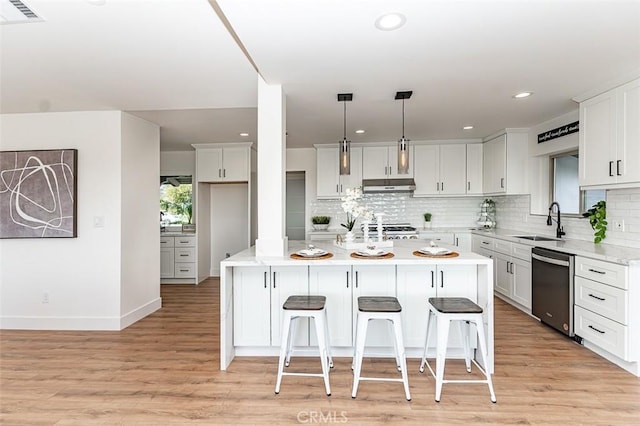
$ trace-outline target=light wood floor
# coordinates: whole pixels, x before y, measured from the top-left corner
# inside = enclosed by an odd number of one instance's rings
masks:
[[[331,374],[332,397],[326,397],[321,378],[284,377],[280,395],[273,393],[277,367],[277,358],[235,358],[227,372],[218,371],[219,319],[218,279],[211,279],[198,286],[162,286],[163,309],[121,332],[0,331],[0,425],[105,425],[260,424],[308,424],[331,423],[356,424],[604,424],[638,424],[640,419],[640,380],[496,299],[496,360],[494,381],[498,402],[492,405],[485,385],[445,384],[441,402],[434,403],[434,383],[430,375],[418,373],[419,360],[408,360],[412,401],[405,401],[401,383],[362,382],[356,400],[350,397],[351,378],[350,359],[337,358]],[[393,360],[365,360],[364,373],[383,370],[390,375],[396,375]],[[294,358],[290,368],[319,369],[317,358]],[[448,373],[461,364],[447,363]]]

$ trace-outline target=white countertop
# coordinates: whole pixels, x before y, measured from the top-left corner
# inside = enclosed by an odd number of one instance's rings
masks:
[[[377,264],[381,265],[416,264],[424,263],[435,264],[446,262],[448,264],[483,264],[492,262],[492,260],[471,252],[460,252],[458,257],[440,258],[419,257],[412,254],[415,250],[425,246],[425,240],[394,240],[394,247],[390,249],[394,257],[386,259],[374,258],[368,259],[354,258],[349,255],[356,250],[346,250],[336,246],[331,242],[313,241],[312,244],[316,247],[332,253],[333,257],[326,259],[291,259],[290,254],[306,248],[310,242],[302,241],[290,241],[288,253],[284,256],[264,257],[256,258],[255,253],[255,247],[244,250],[228,258],[221,262],[222,266],[251,266],[268,265],[272,266],[313,265],[352,265],[357,264],[368,265]],[[441,245],[456,252],[456,247],[443,245]]]
[[[191,236],[195,236],[196,234],[192,232],[161,232],[160,235],[162,237],[180,237]]]
[[[596,244],[590,241],[566,239],[564,238],[559,241],[534,241],[513,237],[519,235],[533,235],[532,233],[506,229],[493,229],[491,230],[475,230],[471,232],[476,235],[482,235],[527,245],[546,248],[572,254],[625,265],[640,264],[640,249],[621,246],[612,245],[604,243]],[[554,235],[543,235],[549,237],[554,238]]]

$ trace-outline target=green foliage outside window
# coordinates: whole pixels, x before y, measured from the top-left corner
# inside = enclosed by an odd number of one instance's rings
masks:
[[[160,210],[166,215],[165,220],[172,224],[187,224],[191,223],[192,217],[192,184],[182,184],[176,187],[171,185],[161,185],[160,190]]]

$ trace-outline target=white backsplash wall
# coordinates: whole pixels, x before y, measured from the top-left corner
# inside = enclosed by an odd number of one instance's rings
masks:
[[[384,222],[393,223],[409,223],[418,228],[422,228],[424,224],[423,213],[428,212],[432,213],[432,227],[474,227],[480,212],[480,204],[487,197],[427,198],[415,198],[405,193],[379,193],[377,194],[364,194],[360,202],[376,213],[382,212],[384,216]],[[342,200],[317,200],[310,204],[311,215],[326,215],[331,217],[330,229],[340,228],[340,224],[346,222],[346,213],[341,209]],[[360,220],[357,221],[356,228],[360,227]]]
[[[640,248],[640,187],[627,189],[608,190],[606,194],[607,202],[607,217],[608,225],[606,237],[602,244],[609,244]],[[556,228],[555,220],[552,226],[546,226],[547,215],[529,215],[530,198],[527,194],[522,196],[506,196],[490,197],[496,201],[496,218],[499,228],[515,230],[530,234],[537,234],[554,235]],[[564,238],[593,241],[593,231],[587,218],[562,217],[561,222],[566,234]],[[624,221],[624,231],[615,229],[615,222]],[[558,216],[554,214],[554,219]]]

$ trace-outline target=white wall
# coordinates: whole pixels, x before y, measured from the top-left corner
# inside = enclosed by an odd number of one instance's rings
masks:
[[[316,152],[315,148],[301,148],[297,149],[286,149],[286,172],[305,172],[305,225],[307,233],[312,230],[311,223],[311,217],[316,214],[312,212],[310,206],[316,201],[317,185],[317,175]]]
[[[226,258],[226,253],[232,255],[247,248],[248,234],[248,184],[244,183],[234,184],[210,184],[210,191],[211,213],[210,217],[211,235],[211,257],[210,261],[211,267],[210,276],[220,276],[220,262]]]
[[[188,175],[195,176],[195,150],[189,151],[170,151],[160,152],[160,175],[164,176],[175,175]]]
[[[78,150],[77,239],[0,239],[0,328],[67,329],[120,329],[121,319],[122,201],[121,197],[122,179],[122,114],[118,111],[80,112],[0,115],[0,150],[11,150],[74,148]],[[104,227],[94,227],[94,218],[101,219]],[[48,294],[49,303],[43,303],[44,292]],[[154,250],[158,257],[156,240],[152,240]]]
[[[128,114],[122,113],[122,119],[121,182],[122,200],[121,257],[122,261],[121,278],[120,313],[123,318],[121,328],[125,327],[137,320],[160,308],[160,262],[159,255],[160,237],[157,224],[158,208],[159,156],[159,126]]]

